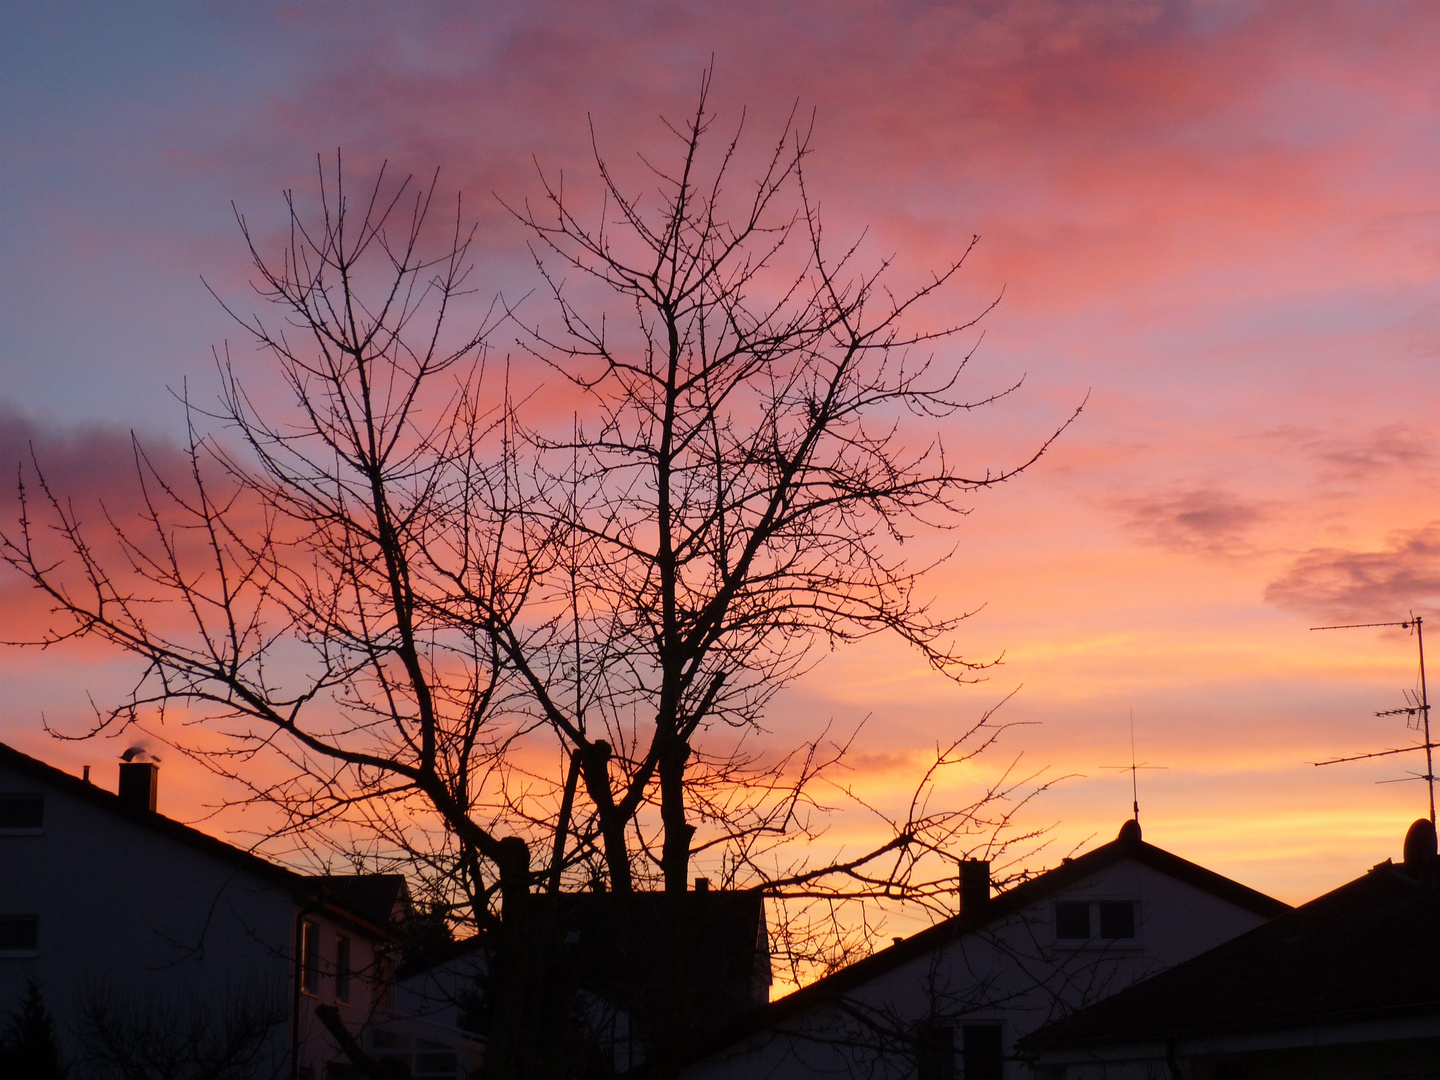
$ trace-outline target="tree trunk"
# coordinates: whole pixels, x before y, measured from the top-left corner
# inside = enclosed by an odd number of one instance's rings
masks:
[[[675,894],[682,894],[687,891],[690,850],[690,844],[696,828],[687,822],[684,797],[685,769],[690,753],[689,744],[675,737],[665,746],[660,755],[659,766],[661,797],[661,812],[664,829],[664,837],[661,858],[665,892]]]

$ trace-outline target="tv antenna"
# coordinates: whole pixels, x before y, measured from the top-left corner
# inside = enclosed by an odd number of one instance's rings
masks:
[[[1433,752],[1436,748],[1431,735],[1423,640],[1423,617],[1412,614],[1408,620],[1399,621],[1314,627],[1310,630],[1326,630],[1392,627],[1415,631],[1419,657],[1419,693],[1409,690],[1405,691],[1407,706],[1378,711],[1373,715],[1380,717],[1403,715],[1407,716],[1407,727],[1423,732],[1423,742],[1417,745],[1331,759],[1311,764],[1321,766],[1415,752],[1424,749],[1426,761],[1425,773],[1400,779],[1423,779],[1428,783],[1429,815],[1432,826],[1436,823],[1435,779]]]
[[[1168,767],[1136,762],[1135,738],[1133,706],[1129,711],[1130,745],[1130,764],[1117,766],[1101,766],[1101,768],[1122,771],[1130,771],[1132,778],[1132,806],[1133,818],[1138,824],[1139,818],[1138,791],[1138,771],[1143,769],[1162,770]]]

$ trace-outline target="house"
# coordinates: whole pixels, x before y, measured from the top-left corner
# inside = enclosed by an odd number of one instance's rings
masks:
[[[158,765],[141,754],[126,754],[114,792],[61,771],[0,743],[0,1013],[8,1012],[34,979],[59,1026],[66,1054],[75,1061],[105,1044],[116,1054],[144,1044],[152,1054],[228,1055],[246,1061],[246,1076],[320,1079],[348,1072],[324,1017],[354,1034],[387,1022],[397,1027],[396,1054],[415,1052],[387,999],[398,957],[396,928],[410,910],[404,879],[396,875],[325,877],[303,876],[158,813]],[[419,1076],[465,1076],[453,1039]]]
[[[922,1080],[1002,1080],[1030,1075],[1028,1067],[1014,1058],[1016,1040],[1062,1015],[1251,930],[1290,909],[1285,904],[1143,841],[1139,821],[1127,821],[1116,839],[992,898],[988,862],[962,863],[959,914],[776,1001],[699,1048],[681,1074],[686,1080],[725,1080],[729,1078],[918,1077]]]
[[[576,1076],[617,1076],[709,1035],[726,1024],[763,1006],[768,1000],[771,973],[763,895],[755,892],[711,891],[702,877],[693,892],[573,893],[536,896],[534,945],[528,959],[552,1001],[565,1002],[571,1014],[573,1043],[567,1066]],[[493,957],[492,942],[483,933],[436,951],[399,972],[395,993],[396,1012],[448,1028],[485,1025],[494,1021],[485,1014],[483,989]]]
[[[1161,1076],[1184,1080],[1266,1080],[1286,1078],[1432,1077],[1440,1075],[1440,872],[1434,825],[1422,818],[1407,833],[1402,863],[1383,862],[1362,876],[1235,939],[1035,1033],[1021,1045],[1041,1076],[1062,1080],[1125,1080]]]

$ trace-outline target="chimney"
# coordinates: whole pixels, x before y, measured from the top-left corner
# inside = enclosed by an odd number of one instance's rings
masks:
[[[694,891],[698,893],[705,893],[709,891],[710,883],[710,879],[703,877],[697,877],[694,881]]]
[[[990,897],[990,862],[986,860],[960,860],[959,865],[959,876],[960,880],[959,897],[960,905],[959,910],[961,915],[976,918],[981,917]]]
[[[127,807],[154,812],[157,804],[157,791],[158,765],[150,761],[122,761],[119,767],[118,797]]]

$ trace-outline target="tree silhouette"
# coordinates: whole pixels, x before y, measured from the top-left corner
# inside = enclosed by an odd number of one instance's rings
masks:
[[[138,522],[105,512],[99,531],[30,463],[18,523],[0,539],[2,556],[49,596],[56,622],[36,644],[99,638],[144,662],[129,699],[98,715],[95,732],[136,725],[177,745],[285,816],[280,831],[406,868],[453,917],[495,935],[498,1012],[486,1066],[493,1076],[540,1075],[548,1046],[544,952],[534,889],[606,881],[610,889],[683,892],[696,854],[721,868],[721,885],[817,905],[820,920],[780,912],[781,949],[796,963],[837,962],[865,946],[832,917],[839,902],[881,897],[949,908],[960,857],[993,857],[1007,842],[1030,778],[1009,771],[963,806],[931,807],[937,774],[991,747],[999,731],[987,715],[937,751],[902,814],[880,815],[887,836],[868,851],[817,861],[814,843],[837,806],[864,806],[839,778],[849,738],[762,739],[767,705],[830,648],[878,633],[898,635],[946,677],[965,680],[983,666],[953,651],[956,617],[933,612],[900,543],[919,530],[953,529],[975,491],[1005,482],[1035,461],[1060,431],[1005,468],[966,470],[946,447],[939,426],[1011,391],[967,398],[957,341],[984,313],[927,327],[919,319],[959,274],[966,252],[909,293],[892,290],[888,261],[863,270],[858,243],[832,254],[803,176],[811,132],[791,118],[742,196],[729,195],[741,139],[712,136],[707,73],[697,110],[679,127],[673,167],[653,167],[654,197],[630,194],[597,148],[600,208],[587,218],[558,179],[541,173],[542,199],[516,207],[557,318],[547,321],[522,304],[473,313],[466,298],[476,236],[459,207],[438,226],[436,187],[380,175],[355,197],[339,165],[321,169],[315,205],[287,192],[287,228],[278,255],[237,211],[267,315],[226,308],[271,362],[292,406],[276,417],[222,353],[219,407],[188,408],[188,474],[172,475],[134,447],[143,508]],[[572,388],[579,404],[567,431],[526,416],[524,381],[538,370]],[[503,319],[522,348],[512,364],[486,364],[486,343]],[[656,1029],[687,1030],[671,1016]]]
[[[27,1080],[63,1080],[69,1072],[62,1062],[57,1042],[55,1024],[44,1003],[38,981],[32,978],[27,981],[25,992],[0,1041],[0,1076],[23,1077]]]

